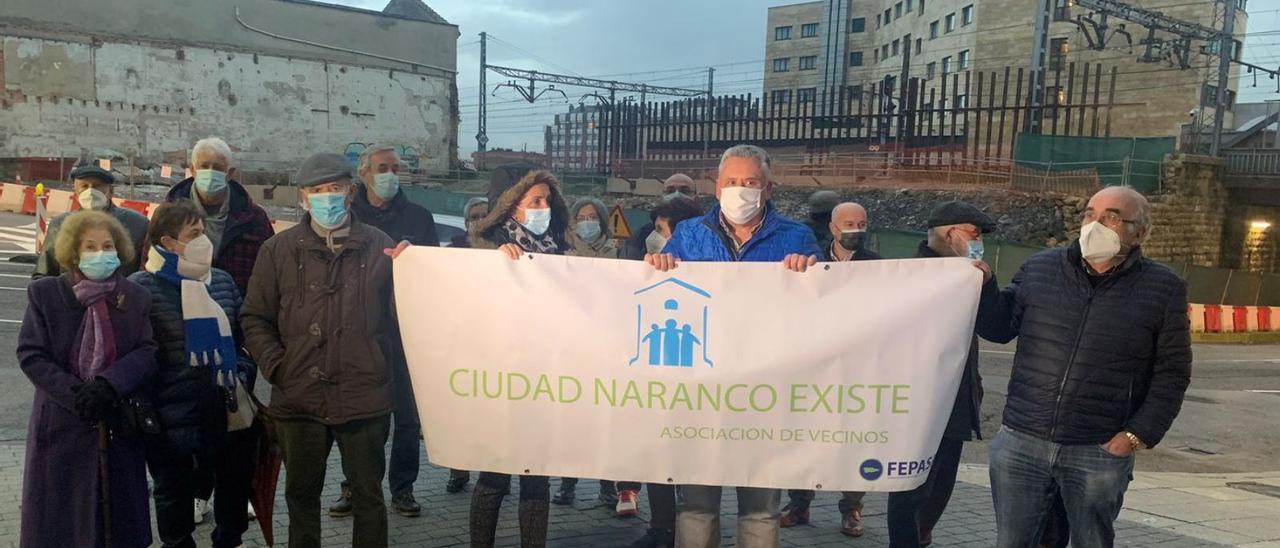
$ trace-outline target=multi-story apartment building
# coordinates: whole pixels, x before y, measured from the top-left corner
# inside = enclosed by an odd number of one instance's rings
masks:
[[[923,79],[925,88],[941,88],[941,78],[968,72],[997,73],[1002,81],[1004,68],[1030,67],[1037,0],[822,0],[769,8],[766,35],[764,98],[772,102],[807,101],[822,96],[824,90],[844,90],[845,94],[862,96],[887,76],[896,78],[903,72],[905,55],[910,54],[908,77]],[[1083,97],[1067,98],[1067,68],[1076,63],[1076,85],[1080,86],[1084,63],[1117,69],[1115,93],[1110,114],[1112,136],[1177,136],[1185,124],[1196,123],[1211,112],[1217,87],[1205,85],[1218,70],[1193,42],[1185,70],[1172,61],[1167,46],[1159,62],[1139,62],[1146,49],[1142,42],[1147,33],[1141,26],[1111,17],[1104,49],[1091,49],[1083,26],[1074,22],[1077,15],[1091,15],[1071,0],[1054,0],[1046,50],[1046,104],[1081,102]],[[1208,27],[1215,27],[1215,12],[1222,4],[1216,1],[1143,0],[1142,7]],[[1247,26],[1246,0],[1234,0],[1240,7],[1235,25],[1235,34],[1242,37]],[[1232,74],[1229,96],[1234,97],[1237,78]],[[963,106],[968,97],[949,94]],[[1061,82],[1052,76],[1061,67]],[[1228,112],[1226,127],[1232,123]]]
[[[596,169],[598,161],[599,147],[599,131],[597,131],[601,118],[601,109],[598,105],[571,106],[568,112],[555,115],[554,124],[545,127],[545,153],[548,160],[550,169],[575,171]]]

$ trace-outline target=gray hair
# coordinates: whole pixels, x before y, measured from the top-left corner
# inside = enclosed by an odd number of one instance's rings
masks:
[[[357,167],[357,174],[366,171],[370,166],[371,159],[373,155],[383,152],[388,151],[396,152],[397,156],[397,161],[399,161],[399,156],[397,151],[397,147],[392,145],[378,144],[367,148],[360,154]]]
[[[764,172],[767,179],[772,180],[771,175],[771,169],[772,161],[767,151],[760,147],[748,144],[740,144],[727,149],[722,155],[720,161],[719,168],[722,169],[726,160],[730,158],[748,158],[756,160]]]
[[[465,203],[463,209],[463,217],[465,218],[469,213],[470,209],[480,204],[488,205],[489,201],[486,197],[480,196],[469,198]]]
[[[200,140],[195,143],[191,150],[189,160],[193,170],[195,169],[196,159],[199,154],[206,149],[220,156],[227,162],[228,166],[233,165],[233,159],[231,150],[228,144],[221,138],[212,136]]]

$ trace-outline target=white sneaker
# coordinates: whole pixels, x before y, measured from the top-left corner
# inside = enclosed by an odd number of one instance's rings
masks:
[[[250,519],[256,519],[256,513],[252,503],[248,503],[247,508],[247,517]]]
[[[208,512],[208,500],[194,499],[194,524],[200,524],[205,521],[205,517]]]

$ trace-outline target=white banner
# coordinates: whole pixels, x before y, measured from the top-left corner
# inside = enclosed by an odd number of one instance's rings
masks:
[[[981,278],[980,272],[963,259],[899,260],[822,264],[803,274],[786,271],[780,263],[683,263],[673,272],[660,273],[640,262],[536,255],[513,261],[497,251],[412,247],[394,262],[396,297],[404,344],[430,460],[440,466],[497,472],[683,484],[882,491],[910,490],[924,481],[948,418],[971,340]]]

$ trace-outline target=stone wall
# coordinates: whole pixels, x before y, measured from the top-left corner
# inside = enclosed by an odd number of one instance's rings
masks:
[[[1221,160],[1204,156],[1184,155],[1171,155],[1166,157],[1163,169],[1161,194],[1148,196],[1154,206],[1151,237],[1143,246],[1145,255],[1158,260],[1172,262],[1183,262],[1199,266],[1222,267],[1223,229],[1226,217],[1227,195],[1223,184],[1224,168]]]

